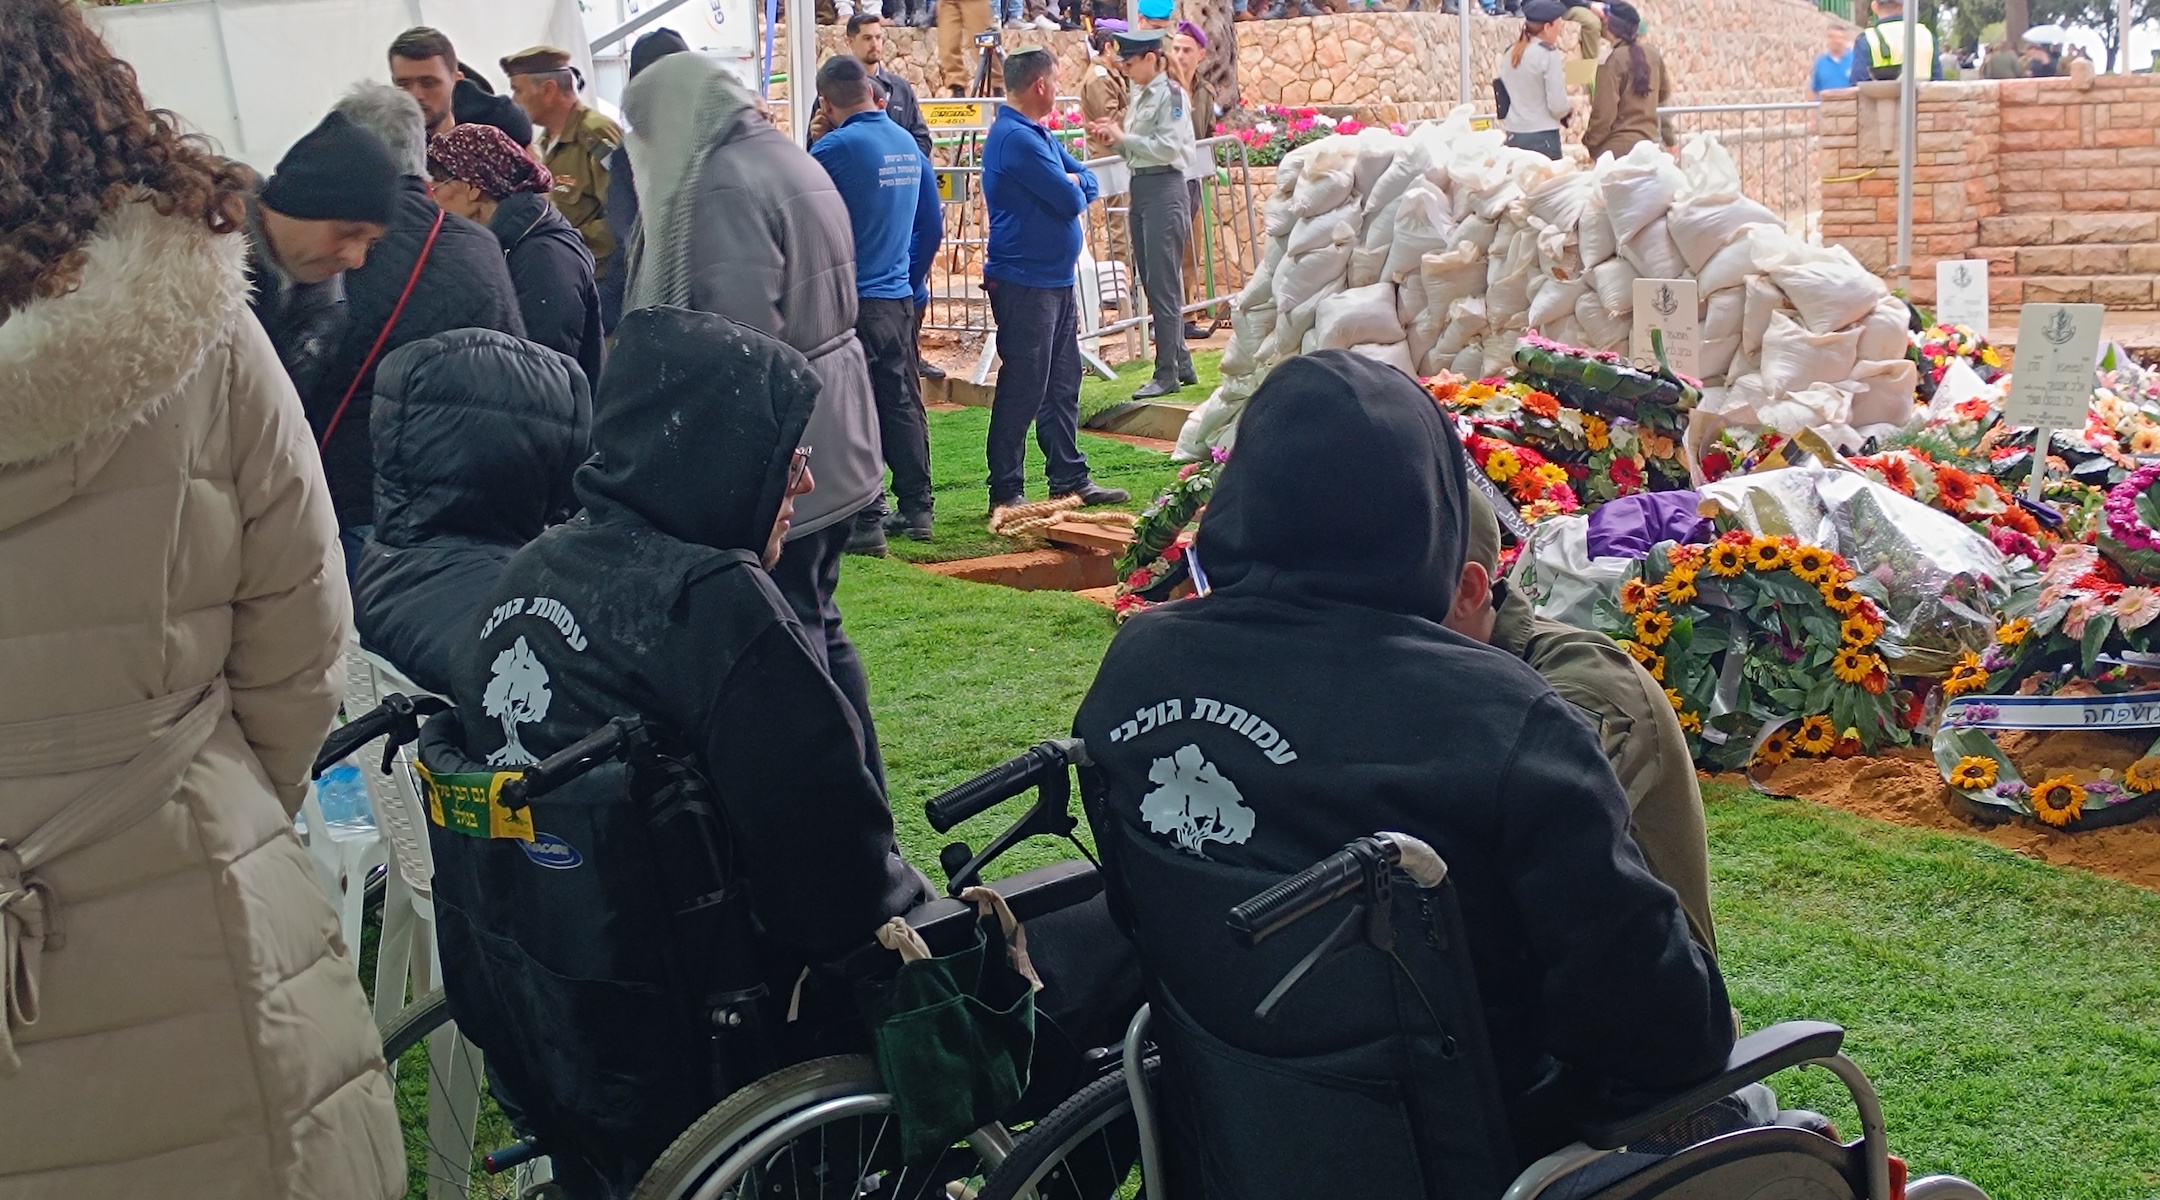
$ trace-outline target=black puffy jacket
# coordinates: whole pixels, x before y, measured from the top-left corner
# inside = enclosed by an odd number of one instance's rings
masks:
[[[590,383],[597,384],[605,358],[599,294],[594,275],[594,259],[579,233],[545,196],[521,191],[502,199],[488,225],[502,245],[529,341],[575,358]]]
[[[570,477],[589,452],[593,409],[584,375],[575,362],[552,350],[490,330],[458,330],[407,344],[387,356],[378,372],[370,420],[375,466],[374,530],[358,569],[354,598],[355,620],[363,643],[429,692],[449,695],[453,650],[469,643],[500,571],[514,553],[573,506]]]
[[[484,226],[439,209],[418,176],[403,179],[385,237],[375,244],[362,267],[344,274],[346,309],[336,341],[303,402],[318,445],[350,387],[351,397],[323,454],[325,472],[341,529],[371,523],[373,458],[369,446],[369,410],[381,357],[408,343],[455,329],[490,329],[522,337],[526,331],[499,241]],[[439,213],[443,224],[409,299],[375,363],[363,375],[361,367],[396,307]]]
[[[1373,951],[1361,951],[1313,977],[1272,1026],[1250,1020],[1252,1002],[1282,975],[1284,960],[1237,949],[1223,928],[1227,871],[1278,875],[1305,868],[1362,834],[1399,830],[1430,842],[1450,866],[1512,1139],[1525,1161],[1572,1138],[1571,1119],[1608,1087],[1662,1089],[1693,1083],[1721,1067],[1733,1041],[1726,993],[1714,960],[1692,941],[1676,895],[1649,873],[1629,836],[1626,801],[1589,723],[1520,660],[1442,628],[1463,559],[1467,497],[1462,447],[1449,421],[1406,375],[1340,350],[1285,360],[1254,396],[1194,549],[1215,590],[1141,614],[1121,628],[1075,721],[1103,780],[1090,810],[1113,899],[1132,921],[1168,1038],[1200,1120],[1223,1118],[1199,1144],[1220,1154],[1203,1195],[1253,1200],[1331,1193],[1343,1154],[1365,1155],[1361,1194],[1375,1199],[1496,1197],[1517,1165],[1460,1143],[1485,1090],[1445,1048],[1469,1037],[1428,988],[1443,1033]],[[1330,914],[1300,933],[1312,944],[1338,916]]]

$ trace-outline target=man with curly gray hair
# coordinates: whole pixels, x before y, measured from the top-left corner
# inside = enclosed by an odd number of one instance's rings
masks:
[[[373,523],[373,457],[368,428],[374,373],[382,358],[403,345],[455,329],[484,328],[523,337],[526,331],[499,241],[483,226],[440,209],[425,184],[426,134],[421,109],[409,95],[386,84],[368,82],[356,85],[333,109],[386,145],[401,175],[383,238],[369,251],[364,266],[347,272],[345,314],[319,376],[303,386],[303,400],[322,455],[350,574]]]

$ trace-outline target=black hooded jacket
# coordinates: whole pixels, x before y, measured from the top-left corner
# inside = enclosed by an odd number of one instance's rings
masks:
[[[382,349],[384,357],[402,345],[454,329],[482,328],[523,337],[526,332],[500,244],[487,228],[439,209],[417,176],[402,179],[385,236],[371,248],[364,267],[344,273],[345,313],[319,375],[301,398],[318,444],[356,376],[359,381],[322,457],[340,528],[371,524],[373,458],[369,444],[369,411],[381,355],[363,375],[362,364],[396,308],[439,213],[443,224],[403,310]]]
[[[386,356],[378,372],[370,420],[375,466],[374,530],[358,568],[354,597],[355,620],[364,646],[382,655],[421,688],[440,695],[450,694],[453,654],[470,644],[502,568],[519,548],[573,508],[570,477],[589,452],[593,416],[589,388],[577,363],[556,352],[494,330],[458,330],[408,344]]]
[[[499,769],[546,758],[618,716],[637,714],[663,728],[712,784],[743,867],[749,903],[775,965],[769,984],[783,998],[801,966],[870,944],[875,927],[931,898],[927,880],[901,860],[886,799],[864,766],[859,723],[758,559],[781,506],[791,460],[820,388],[804,357],[783,343],[715,315],[657,307],[626,315],[595,402],[594,456],[573,478],[581,514],[544,532],[513,557],[492,590],[483,624],[457,657],[452,689],[468,761]],[[558,1156],[576,1153],[623,1190],[710,1103],[703,1029],[683,987],[684,949],[673,945],[644,818],[617,769],[597,771],[532,804],[535,843],[470,837],[431,827],[446,986],[455,1014]]]
[[[574,358],[591,384],[598,381],[605,358],[599,298],[592,255],[578,232],[546,196],[520,191],[502,199],[488,225],[502,244],[528,339]]]
[[[1104,782],[1091,810],[1113,890],[1141,926],[1198,907],[1209,872],[1233,867],[1278,875],[1305,868],[1361,834],[1401,830],[1430,842],[1451,867],[1513,1138],[1522,1154],[1542,1153],[1573,1137],[1544,1100],[1559,1079],[1568,1097],[1586,1080],[1657,1090],[1695,1082],[1721,1066],[1733,1040],[1727,997],[1714,961],[1692,942],[1675,894],[1650,875],[1629,836],[1624,798],[1590,725],[1520,661],[1443,629],[1466,543],[1463,450],[1452,425],[1408,376],[1344,351],[1326,351],[1279,364],[1250,402],[1234,455],[1222,470],[1195,548],[1214,591],[1141,614],[1121,628],[1075,721]],[[1230,984],[1263,990],[1275,981],[1238,979],[1259,961],[1236,953],[1166,961],[1140,938],[1151,977],[1200,1012]],[[1355,1042],[1342,1019],[1309,1028],[1216,1022],[1210,1034],[1251,1054],[1346,1052]],[[1358,968],[1345,964],[1306,983],[1316,1012],[1342,1014],[1369,997],[1329,992]],[[1160,857],[1144,891],[1130,885],[1142,859]],[[1279,1195],[1319,1194],[1287,1178]],[[1475,1195],[1434,1186],[1428,1174],[1424,1195]],[[1129,871],[1112,850],[1134,845]]]

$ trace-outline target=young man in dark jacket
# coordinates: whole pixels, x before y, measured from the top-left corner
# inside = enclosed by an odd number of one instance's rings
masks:
[[[1341,350],[1284,361],[1251,400],[1235,454],[1221,473],[1194,551],[1214,590],[1137,616],[1120,630],[1075,721],[1105,781],[1101,804],[1090,809],[1113,889],[1142,925],[1193,909],[1211,874],[1231,867],[1278,875],[1303,869],[1363,834],[1398,830],[1430,842],[1449,865],[1520,1164],[1574,1139],[1573,1121],[1594,1098],[1616,1088],[1669,1089],[1699,1081],[1723,1065],[1734,1038],[1726,993],[1713,958],[1693,942],[1674,892],[1651,876],[1627,834],[1627,804],[1590,725],[1523,662],[1444,629],[1466,546],[1464,452],[1451,423],[1407,375]],[[1159,961],[1140,943],[1153,985],[1191,997],[1254,961]],[[1270,1057],[1341,1050],[1332,1030],[1279,1023],[1237,1050]],[[1113,849],[1137,846],[1161,867],[1150,890],[1135,890]],[[1329,996],[1323,973],[1307,1003],[1340,1012],[1371,996]],[[1310,1114],[1276,1114],[1288,1130]]]
[[[408,344],[384,358],[370,415],[375,465],[375,526],[357,570],[353,615],[364,646],[382,655],[415,684],[438,695],[450,695],[453,657],[477,635],[489,593],[512,554],[575,507],[570,477],[589,455],[592,419],[590,387],[576,361],[533,343],[489,330],[456,330]]]
[[[525,329],[500,244],[483,226],[443,211],[429,195],[425,175],[425,136],[419,107],[409,96],[387,85],[362,83],[336,105],[336,110],[383,141],[402,175],[391,209],[387,235],[370,250],[366,265],[345,275],[346,309],[341,328],[318,379],[302,399],[321,452],[351,577],[372,522],[373,458],[369,441],[369,407],[381,356],[407,343],[457,328],[486,328],[522,337]],[[369,356],[403,297],[403,309],[372,361]],[[405,296],[417,263],[421,265],[416,283]]]
[[[605,354],[600,298],[594,277],[594,261],[582,238],[549,200],[553,177],[499,129],[466,123],[430,140],[427,165],[435,181],[434,197],[447,210],[486,226],[498,238],[506,258],[529,340],[575,358],[590,383],[597,384]]]
[[[902,862],[883,791],[864,765],[860,723],[767,571],[778,559],[797,501],[816,485],[800,443],[821,386],[805,358],[782,342],[717,316],[668,307],[626,313],[596,404],[592,458],[573,478],[582,513],[519,550],[487,595],[488,615],[457,657],[453,682],[465,759],[504,770],[545,759],[619,716],[640,715],[709,780],[725,815],[764,948],[774,961],[757,964],[775,997],[786,997],[804,967],[870,944],[876,926],[932,897],[926,878]],[[686,998],[642,815],[617,768],[592,773],[530,806],[533,839],[478,838],[432,828],[445,980],[457,1018],[542,1138],[572,1196],[625,1194],[671,1139],[720,1097],[711,1094],[706,1035]],[[441,747],[422,742],[425,761],[443,762]]]

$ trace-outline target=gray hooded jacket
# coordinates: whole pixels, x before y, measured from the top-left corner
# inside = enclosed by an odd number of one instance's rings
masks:
[[[798,501],[791,539],[819,531],[859,511],[879,496],[883,478],[878,422],[863,351],[853,331],[858,310],[851,226],[844,202],[821,167],[758,112],[752,94],[713,57],[681,52],[654,63],[634,79],[623,100],[640,215],[629,241],[627,311],[667,304],[718,314],[783,340],[806,357],[823,386],[802,441],[814,448],[815,491]]]

